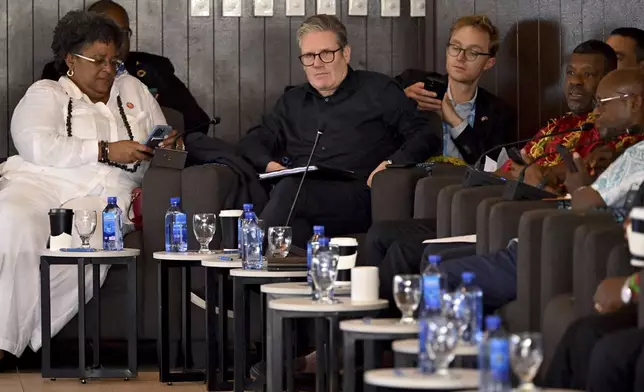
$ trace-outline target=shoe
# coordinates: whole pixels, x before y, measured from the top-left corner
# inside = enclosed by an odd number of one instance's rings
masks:
[[[205,310],[206,309],[205,292],[205,288],[199,288],[201,289],[193,290],[191,293],[191,302],[195,305]]]
[[[257,381],[265,380],[267,370],[265,361],[261,361],[251,367],[249,374],[251,379]],[[302,373],[306,368],[306,361],[305,357],[300,357],[295,359],[294,372],[296,375]],[[286,370],[286,362],[284,365],[284,370]]]

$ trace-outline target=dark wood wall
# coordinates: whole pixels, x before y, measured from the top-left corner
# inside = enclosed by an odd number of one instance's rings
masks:
[[[428,0],[426,18],[409,18],[409,0],[402,0],[401,18],[381,18],[379,0],[369,0],[369,17],[348,16],[348,0],[338,0],[337,14],[347,26],[353,50],[352,66],[394,75],[409,67],[444,70],[446,45],[450,24],[460,16],[475,13],[486,14],[499,26],[503,40],[497,66],[485,76],[482,84],[518,108],[518,128],[521,136],[530,136],[549,118],[563,113],[566,107],[561,93],[560,80],[566,57],[578,43],[591,38],[603,39],[611,29],[621,26],[643,27],[644,1],[633,0]],[[170,57],[175,66],[177,75],[187,84],[202,106],[209,114],[222,116],[222,122],[217,128],[217,135],[231,141],[237,140],[252,126],[258,122],[263,111],[271,107],[285,86],[304,81],[304,76],[296,57],[298,50],[294,33],[304,17],[285,17],[285,0],[275,0],[275,16],[268,18],[252,17],[252,0],[243,0],[243,18],[225,18],[221,16],[221,0],[212,0],[210,17],[191,17],[188,10],[189,0],[120,0],[131,16],[133,32],[132,48]],[[39,78],[43,65],[50,60],[51,33],[58,19],[70,10],[84,7],[94,0],[0,0],[0,161],[12,153],[8,127],[13,109],[31,83]],[[306,0],[307,16],[315,12],[316,0]]]
[[[304,17],[285,17],[285,0],[276,0],[273,18],[252,17],[252,0],[242,0],[242,18],[222,17],[221,0],[212,0],[210,17],[190,17],[189,12],[189,0],[117,0],[129,13],[133,30],[132,49],[163,55],[170,58],[176,69],[177,76],[186,83],[203,108],[211,115],[219,115],[223,120],[216,130],[217,135],[231,141],[236,141],[251,127],[259,121],[263,111],[274,104],[286,85],[304,82],[304,74],[296,57],[299,53],[294,33]],[[50,46],[53,29],[59,18],[69,11],[90,5],[95,0],[0,0],[0,161],[12,153],[9,128],[12,111],[30,85],[39,78],[43,67],[51,58]],[[369,17],[348,16],[348,0],[337,0],[337,14],[347,26],[353,50],[352,64],[355,68],[375,70],[389,74],[396,74],[409,67],[425,67],[425,18],[410,18],[408,0],[402,1],[401,18],[381,18],[379,0],[369,1]],[[312,16],[315,12],[316,0],[306,0],[306,14]]]
[[[529,137],[550,118],[560,115],[567,110],[561,88],[561,80],[567,57],[578,44],[589,39],[605,39],[612,29],[623,26],[644,28],[644,1],[638,0],[436,0],[435,16],[436,24],[436,55],[435,66],[444,72],[445,60],[444,46],[448,39],[450,25],[458,17],[474,13],[488,15],[501,31],[502,44],[495,68],[484,77],[481,85],[502,97],[517,108],[519,133],[521,137]]]

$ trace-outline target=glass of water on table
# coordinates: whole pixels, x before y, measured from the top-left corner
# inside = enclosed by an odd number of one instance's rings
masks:
[[[284,258],[288,256],[290,249],[292,241],[292,228],[287,226],[282,226],[278,227],[270,227],[268,230],[268,239],[269,255],[276,258]]]

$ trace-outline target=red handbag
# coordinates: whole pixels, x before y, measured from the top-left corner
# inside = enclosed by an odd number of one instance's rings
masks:
[[[142,187],[138,187],[132,190],[131,197],[131,201],[128,212],[128,217],[133,224],[137,231],[142,229]]]

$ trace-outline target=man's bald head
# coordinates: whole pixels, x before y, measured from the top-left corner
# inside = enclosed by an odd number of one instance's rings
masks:
[[[130,38],[132,34],[132,30],[130,28],[130,24],[129,17],[126,10],[119,4],[110,0],[99,0],[91,5],[87,10],[88,12],[97,13],[115,22],[121,29],[124,35],[123,40],[123,44],[120,50],[120,56],[123,61],[126,61],[130,48]]]
[[[596,123],[597,127],[601,129],[612,129],[623,130],[634,125],[644,125],[644,72],[639,68],[627,68],[613,71],[608,74],[601,80],[597,89],[596,96],[597,107],[596,112],[598,116]]]

